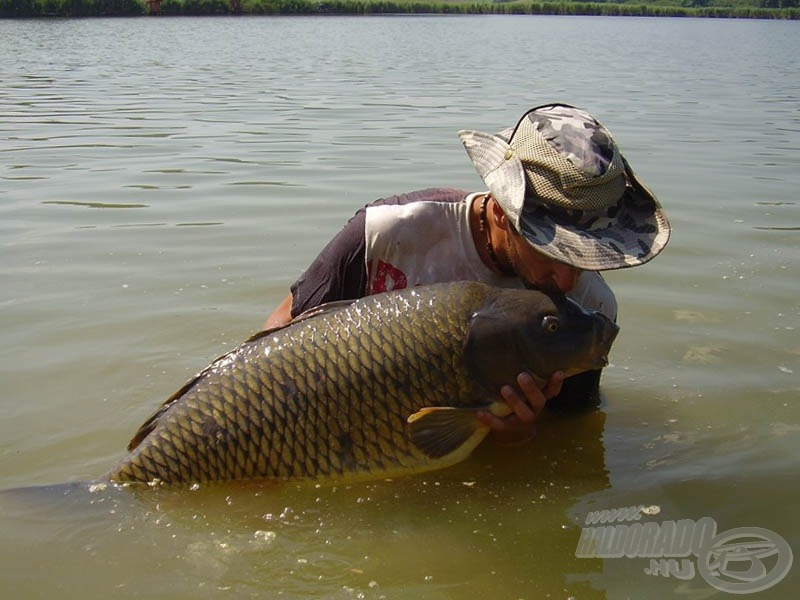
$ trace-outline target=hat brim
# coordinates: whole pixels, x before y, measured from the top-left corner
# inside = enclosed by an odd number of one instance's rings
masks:
[[[590,271],[612,270],[638,266],[651,260],[666,246],[670,235],[670,227],[667,219],[656,199],[629,171],[629,183],[623,196],[615,206],[595,211],[569,211],[551,210],[542,205],[524,209],[521,215],[519,225],[520,232],[532,246],[553,259]]]

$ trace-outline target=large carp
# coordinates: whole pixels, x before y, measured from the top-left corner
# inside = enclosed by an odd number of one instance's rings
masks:
[[[476,417],[477,409],[488,409],[501,416],[509,411],[498,395],[501,387],[526,370],[541,382],[557,369],[569,375],[607,365],[607,354],[618,328],[600,313],[588,313],[573,302],[534,291],[501,289],[474,282],[459,282],[421,287],[367,297],[348,304],[324,307],[281,328],[261,332],[211,364],[168,399],[142,426],[129,444],[130,453],[106,477],[115,482],[200,482],[252,479],[352,478],[363,479],[392,476],[449,466],[467,457],[489,431]]]

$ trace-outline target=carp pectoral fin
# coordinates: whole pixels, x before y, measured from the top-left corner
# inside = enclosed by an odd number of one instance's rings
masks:
[[[490,429],[476,418],[476,409],[472,408],[438,407],[426,407],[409,416],[407,420],[412,441],[424,454],[433,459],[439,459],[452,454],[457,454],[451,457],[456,460],[460,460],[466,457],[483,439]]]

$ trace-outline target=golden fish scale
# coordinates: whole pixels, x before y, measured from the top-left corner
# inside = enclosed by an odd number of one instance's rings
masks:
[[[364,299],[349,307],[310,319],[247,342],[211,365],[185,393],[165,409],[153,431],[108,476],[116,481],[202,482],[215,480],[318,478],[365,475],[370,477],[429,469],[431,460],[410,443],[406,434],[406,418],[423,406],[476,404],[478,397],[461,364],[468,318],[483,300],[487,288],[453,287],[438,288],[435,294],[426,289]]]

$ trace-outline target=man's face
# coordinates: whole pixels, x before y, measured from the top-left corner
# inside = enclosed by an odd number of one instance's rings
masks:
[[[575,286],[582,270],[576,267],[555,260],[537,251],[520,235],[512,231],[508,231],[508,255],[513,268],[517,275],[528,286],[549,293],[561,292],[566,293],[572,290]]]

